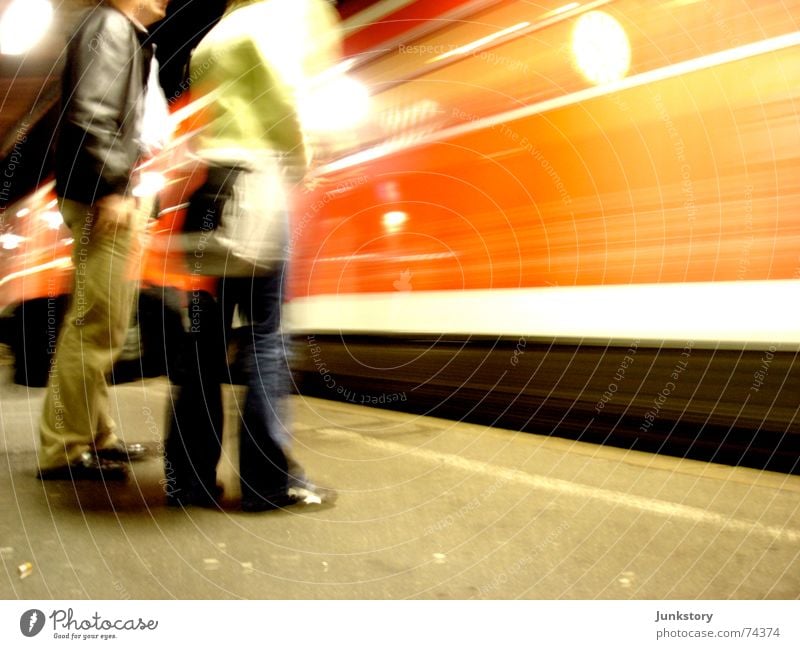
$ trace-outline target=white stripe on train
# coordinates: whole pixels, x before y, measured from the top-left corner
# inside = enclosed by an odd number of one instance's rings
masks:
[[[800,349],[800,280],[739,281],[444,291],[414,291],[411,276],[407,290],[391,292],[309,296],[292,300],[287,307],[286,322],[291,332],[491,335],[612,341],[622,344],[635,340],[682,345],[691,340],[697,347],[746,342],[784,349]]]

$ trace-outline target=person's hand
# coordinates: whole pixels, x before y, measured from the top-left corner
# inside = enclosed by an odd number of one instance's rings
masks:
[[[104,197],[97,201],[95,205],[97,209],[93,228],[100,232],[109,233],[113,233],[119,228],[130,228],[132,224],[134,215],[135,203],[133,198],[118,194],[113,194]]]

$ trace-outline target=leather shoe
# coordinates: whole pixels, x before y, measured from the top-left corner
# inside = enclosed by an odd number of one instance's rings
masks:
[[[113,446],[97,449],[95,451],[95,455],[102,460],[107,460],[117,462],[130,462],[142,460],[146,457],[148,451],[147,447],[139,443],[126,444],[121,441],[117,441]]]
[[[128,474],[127,468],[124,464],[99,458],[92,453],[86,452],[81,455],[79,459],[71,464],[47,469],[40,469],[37,473],[37,478],[41,480],[69,480],[74,481],[83,480],[106,481],[124,481]]]

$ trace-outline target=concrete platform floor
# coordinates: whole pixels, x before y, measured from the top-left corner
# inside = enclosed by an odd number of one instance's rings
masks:
[[[44,392],[11,385],[5,377],[0,383],[0,561],[0,599],[213,599],[370,598],[695,599],[796,599],[800,594],[800,478],[661,457],[301,397],[292,397],[297,454],[314,480],[340,492],[336,506],[311,512],[282,511],[257,514],[199,509],[171,510],[163,505],[163,464],[159,457],[136,465],[129,483],[115,485],[39,482],[34,477],[38,417]],[[170,387],[163,378],[113,388],[112,396],[124,438],[160,447]],[[229,498],[236,498],[235,441],[228,436],[221,471]],[[228,392],[229,420],[235,419],[235,394]],[[32,563],[32,573],[22,578],[17,566]]]

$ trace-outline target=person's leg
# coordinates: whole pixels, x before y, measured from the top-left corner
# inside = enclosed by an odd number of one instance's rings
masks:
[[[288,395],[288,370],[283,335],[280,329],[283,288],[283,265],[267,277],[227,279],[226,284],[229,292],[228,299],[234,296],[240,309],[250,322],[242,341],[243,366],[247,381],[247,388],[240,429],[240,476],[243,509],[249,506],[257,508],[266,501],[278,501],[285,496],[289,482],[289,459],[285,450],[290,439],[284,415],[285,402]]]
[[[74,241],[73,260],[75,267],[75,278],[71,304],[63,324],[50,372],[47,391],[40,425],[41,441],[38,464],[42,471],[73,463],[91,448],[100,431],[105,436],[104,443],[114,440],[108,405],[106,375],[121,351],[130,317],[134,285],[129,276],[130,228],[119,226],[112,232],[98,230],[93,227],[95,216],[94,208],[70,201],[63,201],[61,207],[65,220],[72,229]]]
[[[124,326],[122,342],[114,355],[114,362],[118,358],[130,327],[132,313],[138,301],[138,280],[141,276],[145,240],[147,236],[146,225],[152,211],[154,203],[153,198],[145,199],[141,198],[131,202],[130,239],[127,257],[127,276],[129,280],[125,284],[125,290],[129,291],[128,296],[120,295],[121,299],[127,299],[128,301],[124,311],[120,313],[120,318],[124,318]],[[139,446],[141,455],[145,454],[146,448],[140,444],[129,444],[122,446],[116,434],[116,423],[111,413],[107,382],[105,380],[98,388],[97,402],[98,416],[96,434],[94,441],[95,447],[102,452],[117,448],[123,456],[131,455],[135,448]]]
[[[217,300],[207,292],[197,291],[189,295],[189,334],[180,372],[179,385],[174,389],[170,421],[165,447],[165,468],[166,492],[172,504],[212,504],[218,496],[216,485],[216,467],[221,455],[221,444],[224,419],[220,382],[225,372],[225,346],[222,315]]]

